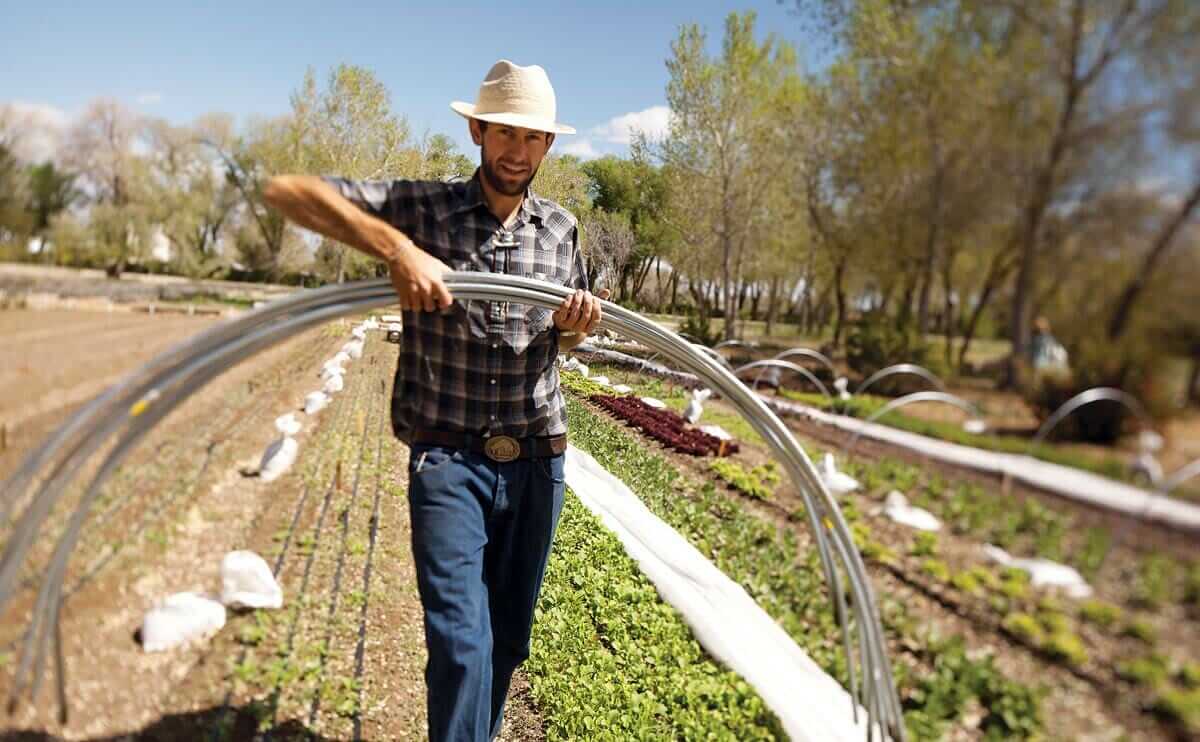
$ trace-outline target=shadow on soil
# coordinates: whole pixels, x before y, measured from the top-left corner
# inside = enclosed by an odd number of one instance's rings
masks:
[[[128,740],[139,740],[151,742],[238,742],[256,739],[287,740],[304,740],[310,742],[337,742],[336,738],[324,737],[312,731],[300,720],[289,720],[273,727],[268,736],[258,734],[258,723],[254,705],[232,708],[215,708],[167,716],[138,731],[87,738],[89,742],[124,742]],[[28,730],[0,730],[0,742],[57,742],[63,738],[42,731]]]

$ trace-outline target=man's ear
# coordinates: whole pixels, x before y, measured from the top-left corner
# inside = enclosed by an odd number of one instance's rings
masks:
[[[548,132],[546,135],[546,150],[549,151],[555,139],[555,134]]]
[[[482,131],[477,120],[473,119],[468,119],[469,128],[472,139],[475,145],[482,145],[483,135]]]

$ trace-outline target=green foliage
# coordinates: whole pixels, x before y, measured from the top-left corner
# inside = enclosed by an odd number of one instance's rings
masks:
[[[1142,559],[1139,566],[1139,575],[1137,580],[1134,584],[1133,599],[1136,604],[1144,608],[1155,609],[1161,607],[1169,597],[1175,574],[1175,564],[1168,556],[1157,554],[1149,554]]]
[[[1043,610],[1038,613],[1038,619],[1041,624],[1048,632],[1052,633],[1067,632],[1070,628],[1070,619],[1064,614],[1056,610]]]
[[[976,698],[986,712],[978,727],[986,739],[1004,740],[1034,738],[1041,729],[1039,692],[1005,678],[995,667],[990,656],[980,661],[968,659],[963,639],[956,637],[929,645],[927,652],[933,664],[932,670],[921,677],[908,691],[905,718],[908,731],[916,739],[931,740],[944,738],[949,723],[961,716],[971,698]]]
[[[1072,666],[1080,666],[1086,664],[1089,658],[1087,651],[1079,637],[1067,629],[1050,633],[1040,648],[1051,657],[1063,661]]]
[[[610,421],[594,415],[568,397],[569,426],[573,440],[634,489],[653,512],[676,529],[729,576],[736,581],[833,677],[845,678],[844,661],[838,648],[836,623],[823,584],[823,576],[816,554],[810,550],[797,557],[797,544],[793,535],[749,514],[709,485],[696,489],[688,485],[665,459],[647,450]],[[1028,738],[1040,727],[1037,693],[1002,676],[989,659],[969,660],[960,642],[927,646],[928,660],[935,664],[935,673],[901,683],[906,724],[916,739],[937,739],[945,724],[961,716],[970,697],[977,697],[987,713],[980,725],[997,739]],[[885,611],[885,625],[890,634],[913,623]],[[871,544],[869,530],[857,522],[853,528],[857,542]]]
[[[1191,732],[1200,732],[1200,689],[1170,689],[1162,692],[1156,700],[1153,706],[1154,710],[1169,719],[1178,723]]]
[[[1154,645],[1157,641],[1157,632],[1152,623],[1147,619],[1138,617],[1128,623],[1122,633],[1126,636],[1136,639],[1148,645]]]
[[[1112,627],[1122,620],[1123,612],[1119,606],[1097,599],[1091,599],[1082,603],[1079,608],[1081,618],[1102,628],[1107,629]]]
[[[950,579],[950,573],[949,569],[944,562],[936,559],[925,559],[921,565],[921,571],[939,582],[948,582]]]
[[[1134,684],[1155,688],[1166,682],[1169,678],[1169,671],[1167,659],[1158,653],[1143,656],[1118,664],[1117,671],[1118,676]]]
[[[950,582],[953,586],[961,591],[970,595],[978,596],[984,594],[984,584],[976,571],[973,569],[954,574]]]
[[[1187,604],[1194,606],[1200,606],[1200,562],[1194,562],[1189,565],[1186,573],[1184,589],[1184,599]]]
[[[534,696],[551,739],[603,739],[702,738],[712,729],[726,729],[732,739],[775,739],[784,736],[775,718],[745,682],[710,659],[672,608],[664,604],[616,539],[571,495],[566,501],[556,536],[555,559],[551,560],[538,607],[531,655],[527,665]]]
[[[1034,616],[1019,611],[1006,616],[1002,623],[1003,629],[1009,634],[1025,643],[1035,647],[1041,646],[1045,638],[1045,633],[1041,624]]]
[[[1186,662],[1180,668],[1178,675],[1179,682],[1189,688],[1200,688],[1200,662]]]
[[[690,313],[680,325],[679,332],[692,338],[703,345],[711,347],[721,340],[721,334],[713,326],[708,315],[704,313]]]
[[[585,399],[598,394],[612,395],[616,393],[609,387],[605,387],[586,377],[580,373],[567,371],[559,371],[559,377],[560,385],[565,389]]]
[[[889,318],[872,315],[855,324],[846,340],[846,360],[851,369],[864,378],[890,365],[901,363],[912,363],[925,366],[929,363],[928,346],[913,332],[899,326]],[[892,396],[928,388],[928,383],[921,380],[916,384],[910,376],[900,375],[882,380],[872,387],[877,393]]]
[[[916,557],[931,557],[936,555],[938,550],[938,537],[936,533],[922,531],[915,534],[909,552],[910,555]]]
[[[1073,561],[1084,577],[1090,580],[1095,578],[1107,557],[1112,545],[1112,538],[1110,533],[1106,528],[1088,527],[1082,548],[1078,550]]]
[[[710,469],[721,479],[740,492],[756,499],[763,500],[770,500],[774,487],[779,483],[780,477],[775,464],[771,462],[754,467],[748,471],[736,462],[726,459],[715,459],[710,462]]]

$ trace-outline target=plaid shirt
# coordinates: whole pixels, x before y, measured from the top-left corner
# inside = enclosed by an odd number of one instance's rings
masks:
[[[566,433],[566,415],[555,364],[558,334],[550,309],[514,303],[455,300],[450,308],[440,313],[404,311],[404,338],[399,354],[392,401],[392,422],[395,435],[406,440],[414,427],[478,434],[509,435],[519,437],[556,435]],[[527,192],[513,224],[506,230],[486,206],[477,173],[465,183],[407,181],[373,182],[326,178],[345,198],[400,230],[422,249],[457,271],[497,272],[538,279],[585,290],[588,286],[575,217],[557,204]]]

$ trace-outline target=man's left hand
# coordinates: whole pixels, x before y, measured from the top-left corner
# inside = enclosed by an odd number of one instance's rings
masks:
[[[600,301],[608,298],[611,292],[607,289],[602,289],[595,295],[583,290],[577,290],[570,296],[566,298],[553,315],[555,327],[562,332],[577,332],[585,335],[591,332],[598,324],[602,317],[601,305]]]

